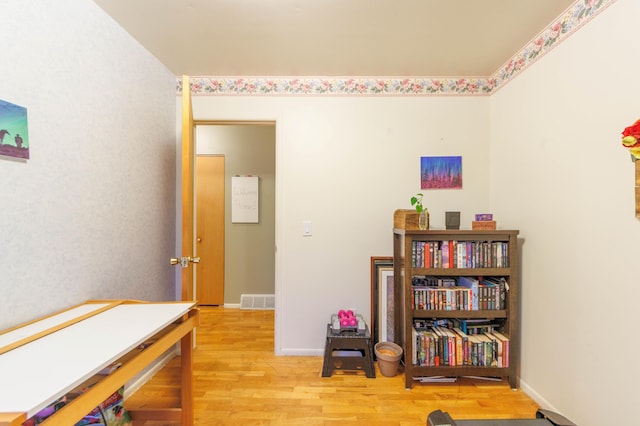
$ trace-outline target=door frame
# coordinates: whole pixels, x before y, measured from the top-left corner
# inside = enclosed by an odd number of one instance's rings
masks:
[[[275,213],[274,236],[274,245],[276,246],[274,264],[274,293],[276,297],[276,301],[275,310],[278,311],[278,255],[277,251],[278,229],[278,186],[279,182],[277,176],[277,164],[278,160],[277,151],[278,129],[276,120],[230,120],[194,119],[194,133],[197,133],[197,128],[201,126],[264,126],[273,127],[275,132],[275,139],[274,143],[275,155],[275,193]],[[195,284],[196,292],[197,294],[197,275],[196,273]],[[198,156],[198,152],[194,152],[194,158]],[[202,155],[218,155],[216,154],[199,154]],[[194,211],[194,216],[197,216],[197,212]],[[227,275],[225,270],[225,282]],[[225,219],[225,227],[227,220]],[[197,182],[194,184],[197,186]],[[197,230],[194,232],[197,234]]]
[[[283,247],[282,240],[281,226],[282,210],[282,180],[278,178],[280,152],[279,146],[282,139],[280,132],[278,122],[282,122],[282,117],[278,118],[269,117],[261,119],[253,117],[248,117],[244,119],[193,119],[193,127],[200,125],[264,125],[275,126],[275,162],[276,164],[275,185],[275,274],[274,281],[275,306],[274,335],[274,351],[276,355],[283,355],[281,340],[281,331],[283,328],[282,307],[284,302],[281,297],[283,293],[282,288],[281,248]],[[176,277],[177,286],[181,284],[179,272]],[[181,192],[183,189],[180,181],[177,186]],[[185,85],[183,79],[183,87],[190,87],[190,84]],[[195,150],[194,148],[193,157],[195,162]],[[177,221],[178,228],[180,228],[179,221]]]

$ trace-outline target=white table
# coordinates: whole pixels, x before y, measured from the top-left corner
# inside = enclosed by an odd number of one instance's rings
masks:
[[[76,422],[179,341],[181,342],[182,376],[182,408],[129,412],[134,420],[156,419],[181,421],[183,425],[193,425],[192,366],[192,331],[198,324],[199,315],[194,302],[149,303],[134,301],[93,301],[13,329],[0,333],[0,426],[20,424],[60,397],[78,386],[107,366],[121,359],[127,359],[122,366],[58,411],[47,422],[52,425],[58,424],[67,426]],[[153,338],[153,343],[142,351],[137,347]]]

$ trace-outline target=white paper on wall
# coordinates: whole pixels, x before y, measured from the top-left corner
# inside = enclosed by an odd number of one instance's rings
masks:
[[[232,179],[232,206],[231,219],[232,223],[259,223],[259,176],[234,176]]]

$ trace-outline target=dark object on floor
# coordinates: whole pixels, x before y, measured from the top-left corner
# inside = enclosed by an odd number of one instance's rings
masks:
[[[548,410],[540,409],[536,413],[536,419],[510,419],[488,420],[462,420],[454,421],[447,412],[436,410],[430,413],[427,419],[427,426],[578,426],[563,416]]]
[[[365,324],[365,334],[361,334],[356,330],[343,330],[337,334],[332,330],[332,324],[327,325],[325,350],[322,377],[331,377],[333,370],[356,370],[364,371],[367,378],[375,378],[375,371],[373,361],[373,347],[369,330]]]

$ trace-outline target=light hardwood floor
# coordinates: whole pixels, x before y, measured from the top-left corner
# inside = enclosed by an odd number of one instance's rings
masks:
[[[534,418],[538,405],[520,390],[513,391],[506,382],[491,382],[469,379],[464,379],[455,383],[417,384],[410,390],[406,390],[401,372],[395,377],[382,376],[376,366],[376,378],[366,378],[364,372],[338,372],[329,377],[321,377],[323,357],[274,356],[274,312],[202,307],[201,312],[201,324],[197,331],[197,347],[194,353],[194,400],[196,425],[391,425],[412,426],[425,425],[428,413],[437,409],[449,412],[454,419],[521,418]],[[179,405],[179,360],[175,358],[125,402],[128,408],[174,406]],[[324,347],[324,342],[318,342],[318,347]],[[324,330],[326,324],[317,324]],[[156,425],[165,423],[147,422]]]

